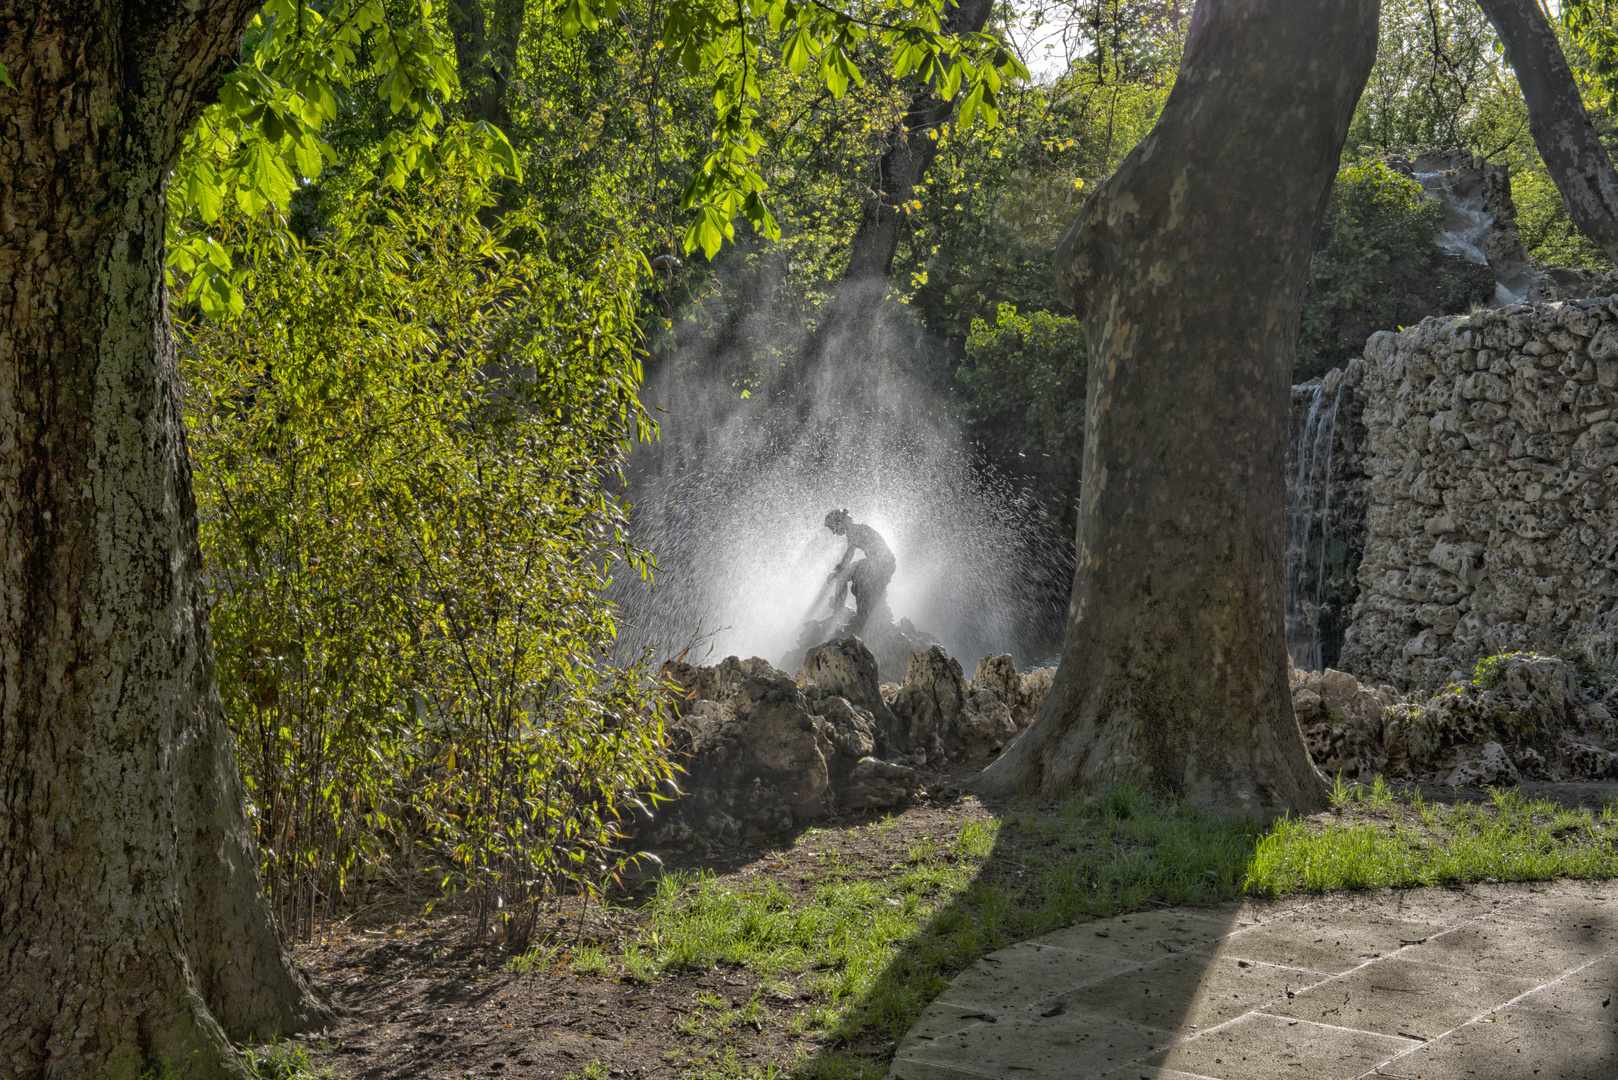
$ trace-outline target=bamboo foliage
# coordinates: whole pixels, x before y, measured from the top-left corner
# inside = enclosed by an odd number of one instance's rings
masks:
[[[651,682],[639,666],[617,670],[608,661],[615,620],[601,593],[616,565],[646,573],[648,560],[626,540],[626,508],[609,493],[630,438],[650,431],[635,395],[640,376],[632,309],[639,254],[605,249],[567,266],[549,253],[543,228],[515,212],[494,232],[478,222],[489,197],[476,177],[442,174],[415,192],[359,191],[312,240],[235,221],[237,248],[252,251],[249,301],[239,317],[190,324],[185,351],[189,426],[204,551],[215,595],[212,625],[224,700],[237,735],[263,856],[263,878],[287,935],[307,939],[318,913],[361,901],[381,882],[472,890],[488,927],[526,938],[533,899],[551,892],[595,889],[624,864],[619,825],[624,809],[669,776]]]

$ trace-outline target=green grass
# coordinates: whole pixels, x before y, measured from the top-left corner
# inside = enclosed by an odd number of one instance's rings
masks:
[[[703,1064],[683,1071],[681,1080],[777,1080],[779,1073],[776,1066],[741,1063],[736,1060],[734,1047],[727,1047],[722,1055],[716,1055]]]
[[[520,955],[507,960],[505,966],[506,970],[515,973],[539,972],[549,970],[557,965],[563,952],[562,946],[558,943],[548,942],[529,949]]]
[[[705,970],[717,964],[744,966],[767,978],[794,975],[803,981],[816,1003],[790,1020],[788,1031],[825,1038],[847,1037],[865,1031],[896,1039],[955,974],[987,951],[1084,919],[1132,910],[1149,902],[1203,903],[1238,894],[1263,827],[1254,819],[1226,818],[1156,802],[1125,788],[1089,802],[1073,799],[1052,810],[1026,805],[993,821],[969,820],[955,837],[917,840],[879,876],[826,851],[807,894],[794,896],[776,882],[759,881],[744,888],[712,875],[669,874],[660,881],[638,949],[660,971]],[[818,1078],[881,1076],[887,1063],[853,1055],[821,1054],[809,1067]],[[685,1018],[691,1033],[714,1037],[738,1021],[716,1008]]]
[[[304,1046],[289,1042],[244,1049],[244,1058],[250,1075],[259,1080],[329,1080],[335,1075],[330,1068],[316,1068],[311,1061]]]
[[[955,974],[992,950],[1083,920],[1159,905],[1201,904],[1247,895],[1554,878],[1618,876],[1618,808],[1579,812],[1500,790],[1491,803],[1446,805],[1399,793],[1379,781],[1371,786],[1337,783],[1330,814],[1270,822],[1218,815],[1154,799],[1128,787],[1051,806],[1013,805],[996,818],[964,820],[956,835],[916,839],[884,867],[852,862],[833,849],[835,833],[815,833],[807,840],[821,851],[817,869],[799,874],[795,894],[778,881],[673,873],[660,878],[639,939],[620,956],[574,955],[573,969],[620,973],[645,983],[667,972],[705,971],[719,964],[746,967],[764,979],[748,1003],[734,1007],[715,994],[700,995],[680,1030],[707,1043],[709,1052],[682,1062],[685,1080],[762,1080],[769,1069],[735,1063],[733,1041],[744,1024],[819,1040],[899,1038]],[[822,1050],[790,1070],[800,1080],[878,1080],[888,1067],[883,1057]],[[809,995],[809,1006],[778,1017],[763,1002],[769,992],[792,984]],[[867,827],[871,837],[893,836],[892,819]]]
[[[1480,881],[1532,881],[1562,877],[1603,878],[1618,876],[1618,857],[1612,842],[1618,834],[1618,811],[1610,804],[1599,811],[1567,809],[1549,801],[1524,799],[1517,791],[1496,789],[1491,804],[1435,804],[1422,800],[1418,792],[1400,800],[1384,790],[1362,800],[1351,797],[1339,803],[1339,814],[1363,804],[1370,812],[1370,820],[1356,814],[1345,820],[1288,819],[1277,823],[1258,845],[1246,881],[1248,892],[1269,897],[1288,892],[1459,884]]]

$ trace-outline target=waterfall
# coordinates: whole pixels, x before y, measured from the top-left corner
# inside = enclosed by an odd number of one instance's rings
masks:
[[[1288,493],[1285,618],[1288,651],[1297,669],[1321,670],[1322,660],[1319,614],[1324,599],[1331,504],[1331,470],[1338,412],[1343,392],[1343,371],[1337,368],[1323,377],[1313,390],[1304,423],[1295,427],[1290,457],[1295,457],[1295,472]]]
[[[1481,187],[1469,192],[1457,192],[1452,173],[1438,172],[1415,172],[1414,177],[1422,186],[1428,197],[1440,203],[1444,210],[1444,224],[1437,237],[1437,246],[1442,250],[1479,265],[1489,265],[1483,248],[1488,232],[1495,224],[1494,216],[1485,208]]]

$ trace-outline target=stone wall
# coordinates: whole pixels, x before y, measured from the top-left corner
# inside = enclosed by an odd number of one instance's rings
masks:
[[[1400,333],[1378,333],[1368,341],[1365,359],[1348,364],[1344,379],[1360,400],[1367,509],[1360,587],[1338,666],[1364,679],[1411,688],[1434,688],[1470,670],[1481,657],[1525,649],[1555,651],[1618,600],[1618,297],[1508,306],[1466,317],[1429,319]]]

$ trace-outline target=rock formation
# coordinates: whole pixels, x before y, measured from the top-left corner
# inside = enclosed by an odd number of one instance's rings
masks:
[[[878,685],[876,657],[858,637],[847,637],[810,648],[795,679],[761,659],[728,658],[713,667],[667,663],[662,671],[668,686],[666,733],[680,769],[679,796],[659,806],[653,819],[638,828],[639,843],[703,847],[786,833],[841,811],[862,811],[904,805],[923,787],[916,768],[982,760],[995,753],[1036,715],[1050,689],[1051,669],[1020,674],[1009,656],[983,657],[972,680],[963,680],[961,665],[936,646],[910,656],[904,683]]]
[[[1362,402],[1367,509],[1359,591],[1339,666],[1374,680],[1430,690],[1467,675],[1480,658],[1516,651],[1554,652],[1618,601],[1618,339],[1618,298],[1510,306],[1460,319],[1430,319],[1399,334],[1380,333],[1368,341],[1365,360],[1350,364],[1344,376]]]
[[[1316,764],[1329,775],[1367,782],[1379,774],[1395,780],[1425,780],[1456,785],[1512,785],[1524,780],[1618,779],[1618,676],[1562,659],[1527,652],[1486,658],[1472,678],[1452,683],[1433,695],[1403,695],[1390,686],[1365,686],[1343,671],[1292,672],[1294,708]]]
[[[858,635],[873,656],[880,677],[889,680],[901,678],[907,667],[908,658],[912,652],[923,651],[939,643],[932,635],[916,628],[908,617],[896,622],[882,616],[887,615],[885,606]],[[783,660],[782,668],[796,671],[803,667],[809,652],[820,644],[851,635],[848,625],[851,612],[845,609],[824,619],[811,620],[804,625],[794,651]]]

